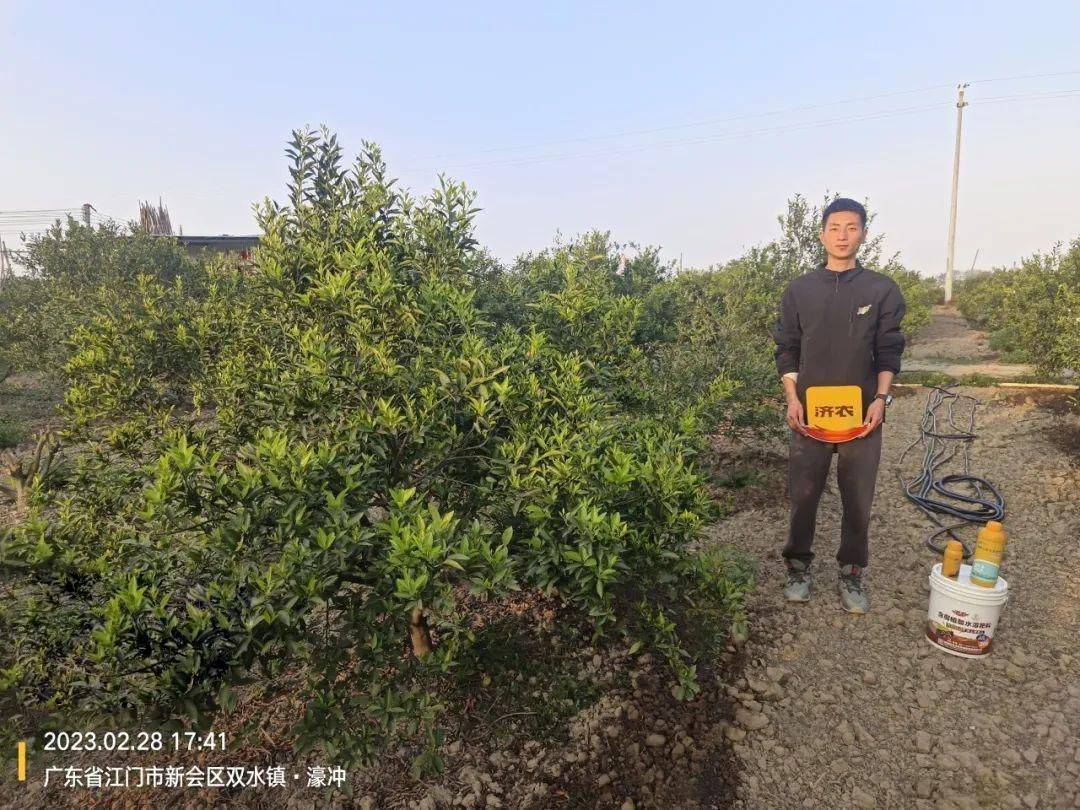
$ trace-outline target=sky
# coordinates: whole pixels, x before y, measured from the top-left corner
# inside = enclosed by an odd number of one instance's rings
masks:
[[[252,202],[285,197],[285,143],[294,127],[327,124],[351,156],[365,139],[377,142],[401,184],[421,194],[444,172],[478,192],[477,237],[504,260],[590,229],[608,230],[616,240],[661,246],[665,258],[696,268],[724,262],[777,235],[776,217],[796,192],[819,201],[827,190],[869,201],[878,214],[873,226],[907,266],[932,275],[944,270],[956,118],[955,85],[970,81],[964,117],[956,254],[958,268],[1010,265],[1025,255],[1080,236],[1080,54],[1076,47],[1080,5],[1074,2],[752,3],[461,3],[31,2],[0,0],[0,100],[6,113],[0,132],[0,211],[71,208],[89,201],[101,215],[135,219],[139,200],[163,200],[186,234],[256,233]],[[0,212],[0,239],[17,243],[16,227]]]

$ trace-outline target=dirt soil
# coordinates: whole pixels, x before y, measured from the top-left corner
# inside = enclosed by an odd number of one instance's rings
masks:
[[[951,656],[931,646],[923,635],[927,615],[928,573],[936,558],[922,543],[930,522],[904,498],[897,480],[899,454],[916,438],[927,392],[909,388],[889,408],[871,530],[871,563],[866,575],[873,611],[860,617],[842,611],[836,592],[836,564],[841,508],[833,471],[818,514],[813,598],[806,604],[788,604],[781,599],[785,571],[779,555],[788,524],[783,465],[773,471],[774,496],[770,504],[744,510],[713,528],[713,541],[745,548],[763,561],[752,609],[745,678],[728,691],[744,705],[733,749],[742,770],[736,806],[757,808],[824,807],[897,808],[1080,807],[1080,463],[1080,414],[1067,393],[1016,393],[1015,389],[956,389],[980,399],[971,470],[996,484],[1004,496],[1009,540],[1003,571],[1011,590],[988,658],[972,660]],[[919,463],[908,458],[907,475]],[[777,681],[782,691],[769,698]]]
[[[959,312],[952,306],[937,305],[933,307],[931,322],[924,328],[905,356],[904,369],[911,371],[937,371],[955,378],[970,374],[981,374],[1000,379],[1010,379],[1034,374],[1034,367],[1024,364],[1001,363],[998,354],[989,347],[988,333],[971,328]]]
[[[677,702],[668,691],[669,671],[648,653],[631,655],[624,647],[595,648],[581,643],[572,648],[549,627],[542,635],[549,642],[548,657],[568,665],[556,687],[539,653],[530,656],[530,667],[512,674],[518,684],[473,688],[473,701],[454,701],[457,711],[441,719],[448,736],[439,751],[444,763],[442,773],[417,780],[408,775],[414,749],[391,745],[372,767],[346,775],[353,795],[305,785],[309,767],[332,765],[323,755],[294,756],[288,730],[305,706],[298,693],[246,707],[261,730],[263,742],[237,744],[232,731],[214,724],[227,738],[227,752],[177,753],[168,750],[147,754],[98,752],[33,756],[26,785],[15,784],[9,769],[0,775],[0,807],[16,809],[103,807],[128,810],[150,807],[193,808],[305,809],[312,807],[370,810],[439,810],[443,808],[619,808],[718,808],[731,806],[737,781],[729,735],[744,733],[728,721],[734,702],[723,689],[733,677],[724,667],[739,668],[741,659],[733,645],[702,673],[703,690],[693,702]],[[284,767],[285,783],[272,789],[137,787],[138,771],[132,771],[130,789],[88,789],[65,788],[63,770],[56,770],[48,787],[42,785],[45,768],[193,767]],[[565,715],[559,704],[585,705],[542,731],[527,721],[537,714]],[[527,625],[542,626],[544,611],[529,610],[522,618]]]

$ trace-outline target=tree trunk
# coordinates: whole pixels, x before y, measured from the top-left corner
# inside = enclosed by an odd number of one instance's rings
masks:
[[[418,659],[422,659],[432,651],[433,647],[426,619],[421,606],[416,606],[412,612],[410,622],[410,637],[412,649]]]

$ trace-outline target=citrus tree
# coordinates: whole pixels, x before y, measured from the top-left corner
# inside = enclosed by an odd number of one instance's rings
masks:
[[[471,602],[527,588],[558,596],[600,635],[620,634],[658,649],[671,664],[675,694],[690,698],[698,689],[693,657],[680,640],[679,619],[708,604],[739,624],[744,579],[691,547],[711,508],[695,466],[701,428],[692,411],[665,421],[619,410],[588,352],[597,345],[580,325],[602,323],[618,344],[632,324],[621,302],[601,301],[591,284],[567,278],[520,328],[492,328],[473,300],[477,250],[472,230],[475,198],[462,185],[445,180],[425,199],[398,190],[374,144],[346,168],[335,135],[304,130],[293,134],[288,201],[258,206],[263,235],[251,269],[201,268],[196,297],[182,281],[141,275],[133,294],[74,331],[66,399],[67,441],[81,448],[55,474],[36,482],[23,523],[0,538],[0,635],[0,678],[5,714],[26,726],[45,710],[66,723],[77,717],[202,722],[233,706],[244,683],[290,671],[306,679],[306,712],[297,725],[298,740],[359,761],[371,756],[391,737],[433,737],[440,706],[439,678],[453,670],[476,636]]]
[[[980,273],[964,279],[957,285],[956,303],[962,314],[973,324],[989,331],[991,346],[1021,360],[1034,363],[1040,372],[1053,375],[1068,369],[1080,370],[1080,238],[1066,246],[1058,245],[1049,251],[1024,258],[1017,267]]]
[[[27,273],[0,288],[0,361],[19,371],[59,372],[69,356],[69,341],[76,328],[92,321],[115,303],[125,300],[143,276],[165,283],[195,280],[195,265],[173,238],[151,235],[136,227],[110,222],[90,227],[70,217],[65,221],[56,221],[45,233],[29,238],[22,256]]]

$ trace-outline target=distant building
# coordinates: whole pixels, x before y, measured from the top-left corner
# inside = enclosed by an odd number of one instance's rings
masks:
[[[206,253],[218,253],[235,254],[245,260],[250,260],[252,249],[259,244],[259,236],[232,236],[228,235],[210,236],[199,236],[181,235],[175,237],[178,243],[185,248],[188,254],[193,258]]]

